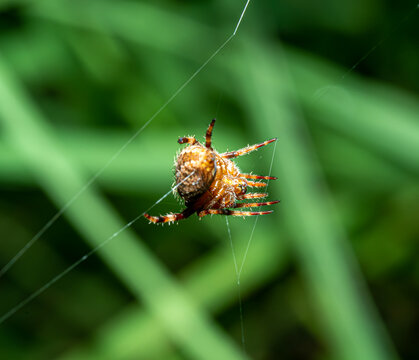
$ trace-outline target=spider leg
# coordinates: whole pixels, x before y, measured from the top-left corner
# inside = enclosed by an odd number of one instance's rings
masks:
[[[259,182],[247,181],[247,185],[251,187],[262,187],[267,186],[267,184],[262,182]]]
[[[246,193],[248,194],[239,195],[238,198],[240,200],[248,199],[261,198],[267,197],[269,195],[266,193]]]
[[[276,177],[268,176],[264,176],[248,174],[240,174],[240,178],[241,177],[248,179],[258,179],[271,180],[275,180],[278,178]]]
[[[162,216],[152,216],[146,213],[143,216],[151,222],[156,224],[160,223],[164,223],[177,221],[188,218],[189,216],[193,214],[193,213],[194,212],[187,208],[181,213],[169,214]]]
[[[208,215],[212,215],[216,214],[220,215],[241,216],[249,216],[262,215],[269,214],[273,212],[273,210],[265,211],[259,211],[255,212],[249,211],[240,211],[225,209],[209,209],[207,210],[203,210],[198,213],[198,216],[201,217]]]
[[[184,144],[187,143],[191,145],[193,145],[197,143],[198,141],[194,138],[196,137],[182,137],[178,139],[178,143],[180,144]]]
[[[277,140],[277,138],[273,138],[273,139],[268,140],[261,143],[246,147],[235,151],[227,152],[220,154],[221,157],[228,159],[233,158],[244,155],[270,143],[271,143]]]
[[[251,203],[236,203],[234,206],[234,208],[253,207],[258,207],[262,206],[271,205],[281,202],[279,201],[269,201],[269,202]]]
[[[212,133],[213,129],[216,119],[214,118],[211,122],[206,132],[206,148],[211,149],[212,151],[211,143]]]

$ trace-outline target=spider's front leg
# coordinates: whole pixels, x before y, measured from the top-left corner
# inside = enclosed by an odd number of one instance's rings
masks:
[[[212,150],[211,143],[212,133],[216,119],[214,118],[211,122],[206,132],[206,148]]]
[[[268,140],[261,143],[249,146],[246,147],[235,151],[227,152],[220,154],[220,156],[224,158],[229,159],[244,155],[250,152],[254,151],[263,146],[265,146],[277,140],[277,138],[273,138],[273,139]],[[268,177],[263,177],[266,178]]]
[[[189,216],[193,214],[193,213],[194,212],[187,208],[181,213],[169,214],[162,216],[152,216],[146,213],[143,216],[151,222],[156,224],[161,223],[168,223],[177,221],[188,218]]]

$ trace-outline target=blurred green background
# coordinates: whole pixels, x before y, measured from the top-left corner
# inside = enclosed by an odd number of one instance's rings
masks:
[[[239,265],[251,241],[238,288],[225,218],[217,216],[200,219],[194,216],[173,226],[153,226],[142,218],[0,325],[0,358],[11,359],[418,359],[419,313],[419,97],[419,35],[417,1],[252,1],[236,37],[165,107],[166,102],[232,33],[243,7],[243,1],[160,1],[60,0],[46,1],[2,0],[0,8],[0,268],[28,243],[68,201],[73,201],[60,217],[0,279],[0,317],[157,201],[173,185],[173,159],[181,147],[175,142],[179,136],[192,135],[202,138],[212,117],[218,117],[212,140],[217,151],[231,150],[274,137],[280,141],[236,161],[243,171],[267,175],[273,158],[272,174],[280,179],[269,184],[269,199],[282,199],[272,215],[256,218],[229,218],[231,233]],[[182,210],[182,205],[171,195],[149,212],[156,214]],[[239,291],[242,299],[243,322],[240,315]],[[142,126],[147,125],[131,142],[127,143]],[[83,188],[96,173],[93,184]]]

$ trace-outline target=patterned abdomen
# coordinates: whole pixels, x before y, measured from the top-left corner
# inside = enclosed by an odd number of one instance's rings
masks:
[[[180,196],[185,200],[185,204],[187,205],[193,202],[206,192],[210,187],[215,177],[217,171],[215,163],[215,156],[213,152],[201,145],[192,145],[187,147],[181,152],[177,158],[175,173],[176,180],[176,184],[181,183],[177,189]],[[190,177],[185,180],[191,173]]]

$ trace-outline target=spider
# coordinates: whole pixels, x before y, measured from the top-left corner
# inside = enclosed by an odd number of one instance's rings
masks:
[[[179,213],[169,214],[162,216],[152,216],[146,213],[143,215],[152,223],[169,223],[185,219],[195,213],[200,217],[212,214],[239,216],[249,216],[270,214],[274,210],[264,211],[237,211],[228,208],[249,208],[275,204],[280,201],[258,202],[254,203],[236,202],[241,200],[267,197],[268,193],[246,193],[248,187],[265,187],[267,183],[252,181],[257,179],[270,180],[276,180],[276,177],[247,174],[242,173],[231,159],[249,153],[278,139],[274,138],[236,151],[219,153],[211,147],[212,132],[216,119],[213,119],[206,132],[205,146],[192,137],[182,137],[178,139],[178,144],[189,144],[179,154],[175,163],[175,175],[178,195],[185,200],[186,209]]]

